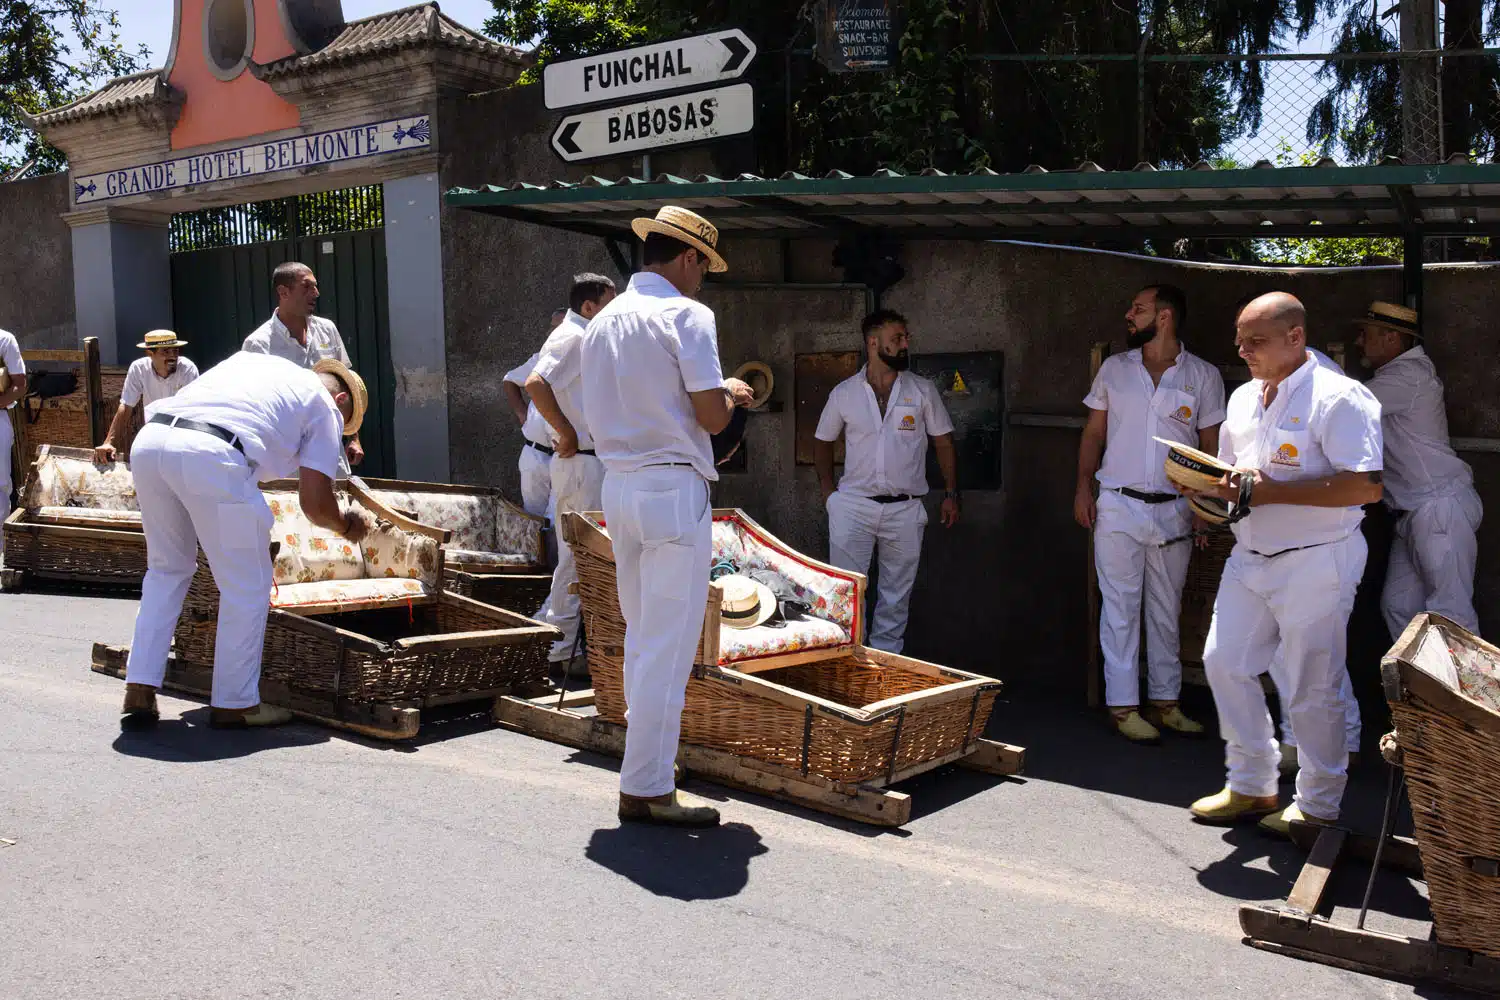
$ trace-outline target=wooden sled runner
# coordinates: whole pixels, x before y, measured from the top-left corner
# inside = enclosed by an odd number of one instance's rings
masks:
[[[1490,995],[1500,994],[1500,805],[1491,782],[1500,767],[1500,650],[1438,615],[1427,613],[1415,618],[1382,662],[1383,683],[1396,720],[1401,767],[1392,780],[1382,835],[1372,838],[1335,828],[1294,827],[1294,838],[1312,852],[1287,901],[1279,906],[1247,905],[1240,907],[1240,924],[1252,946],[1355,971],[1466,989]],[[1429,940],[1366,930],[1362,914],[1354,927],[1335,925],[1318,913],[1338,862],[1351,856],[1373,862],[1371,886],[1381,864],[1427,880],[1434,923]],[[1389,827],[1404,776],[1417,834],[1415,839],[1391,837]]]
[[[714,558],[747,570],[772,571],[794,588],[812,611],[780,628],[722,629],[718,590],[711,588],[682,718],[680,762],[701,776],[864,822],[898,827],[910,818],[910,799],[889,786],[946,764],[961,763],[996,774],[1015,774],[1023,767],[1024,750],[981,739],[1000,686],[995,679],[872,649],[862,644],[865,577],[817,563],[781,542],[739,510],[714,511]],[[590,718],[541,701],[498,698],[494,714],[503,725],[566,744],[620,756],[624,746],[624,621],[618,605],[612,545],[598,515],[566,514],[561,525],[577,562],[595,712]]]

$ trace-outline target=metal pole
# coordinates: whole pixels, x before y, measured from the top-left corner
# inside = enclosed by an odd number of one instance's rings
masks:
[[[651,155],[648,153],[642,155],[642,179],[649,182],[652,178],[651,167]]]
[[[1420,234],[1409,233],[1403,236],[1403,294],[1405,305],[1416,310],[1420,316],[1422,311],[1424,240]]]

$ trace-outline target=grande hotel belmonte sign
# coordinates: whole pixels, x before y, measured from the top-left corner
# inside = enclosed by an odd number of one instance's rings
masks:
[[[193,154],[134,167],[73,177],[75,202],[79,206],[206,184],[290,171],[428,148],[432,138],[430,117],[420,116],[342,128],[306,135],[264,140],[237,147]]]

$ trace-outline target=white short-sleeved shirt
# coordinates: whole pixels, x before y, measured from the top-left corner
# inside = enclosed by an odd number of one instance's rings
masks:
[[[898,372],[883,416],[867,376],[866,366],[836,386],[830,394],[816,429],[816,437],[823,442],[835,442],[841,433],[845,436],[845,461],[843,474],[838,484],[839,491],[863,497],[902,495],[922,496],[927,492],[926,455],[929,437],[952,433],[953,425],[934,382],[909,372]]]
[[[719,359],[714,313],[706,305],[682,295],[669,281],[651,271],[634,274],[625,290],[592,319],[583,335],[582,356],[583,410],[588,414],[597,454],[609,472],[628,472],[651,466],[677,463],[691,465],[705,480],[717,480],[709,433],[698,423],[689,393],[721,388],[724,382]]]
[[[121,404],[131,407],[143,402],[147,407],[162,399],[169,398],[199,377],[199,372],[194,362],[184,357],[179,358],[177,369],[168,377],[164,379],[156,375],[150,357],[136,359],[129,367],[120,399]]]
[[[1155,386],[1137,348],[1105,359],[1084,402],[1090,409],[1107,411],[1106,448],[1096,477],[1102,488],[1161,493],[1174,492],[1164,470],[1167,447],[1155,441],[1156,436],[1198,448],[1199,431],[1220,425],[1225,417],[1225,395],[1222,377],[1214,366],[1183,348]]]
[[[305,345],[298,343],[291,334],[274,310],[272,317],[248,336],[242,346],[242,350],[255,353],[270,354],[293,362],[309,370],[320,361],[333,357],[349,366],[349,356],[336,325],[331,321],[319,316],[309,316],[307,325]]]
[[[1418,345],[1380,367],[1365,385],[1381,404],[1381,421],[1384,444],[1384,486],[1390,505],[1399,510],[1412,510],[1424,502],[1472,485],[1472,469],[1455,454],[1450,441],[1442,383],[1428,354]]]
[[[336,405],[316,374],[286,359],[241,351],[206,372],[176,395],[154,404],[153,415],[172,415],[213,424],[237,434],[260,482],[295,476],[299,468],[308,468],[336,479],[341,464],[343,422]]]
[[[1320,364],[1309,354],[1308,361],[1281,384],[1270,408],[1261,407],[1262,380],[1252,380],[1236,390],[1230,399],[1220,434],[1219,459],[1238,467],[1258,469],[1265,477],[1282,482],[1322,478],[1341,472],[1373,472],[1382,470],[1382,441],[1379,403],[1363,385]],[[1332,508],[1282,504],[1257,507],[1253,506],[1248,517],[1232,526],[1238,542],[1256,552],[1267,555],[1298,547],[1337,541],[1356,531],[1364,515],[1361,507]]]
[[[1344,370],[1329,356],[1315,348],[1307,347],[1308,351],[1319,365],[1339,374],[1345,374]]]
[[[26,375],[26,369],[21,354],[18,342],[14,335],[0,328],[0,363],[10,375]],[[15,407],[13,402],[7,409]]]
[[[551,438],[548,424],[528,397],[526,416],[522,426],[523,437],[529,442],[550,447]],[[506,373],[503,380],[521,387],[524,393],[526,381],[533,372],[540,357],[540,352],[536,352],[520,365]]]
[[[565,320],[550,334],[542,349],[534,369],[535,374],[547,381],[557,400],[559,407],[576,432],[579,450],[594,450],[594,444],[584,406],[581,374],[583,336],[588,323],[580,315],[570,309]],[[557,435],[549,426],[549,441],[555,446]]]

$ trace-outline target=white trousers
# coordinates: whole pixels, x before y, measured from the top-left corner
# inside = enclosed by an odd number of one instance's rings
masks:
[[[1466,486],[1448,495],[1428,500],[1398,519],[1380,605],[1393,640],[1397,638],[1415,616],[1424,611],[1437,612],[1477,635],[1479,622],[1472,602],[1477,551],[1476,533],[1483,515],[1482,501],[1472,486]]]
[[[560,516],[567,511],[587,512],[601,510],[604,469],[599,459],[591,455],[575,455],[568,458],[553,457],[550,462],[551,482],[550,502],[547,515],[554,525],[560,525]],[[552,577],[551,591],[537,617],[564,632],[563,638],[552,646],[550,657],[555,662],[566,660],[571,654],[577,638],[580,620],[580,598],[570,590],[578,580],[576,565],[571,547],[563,538],[560,528],[556,533],[559,558]]]
[[[1361,747],[1362,722],[1359,704],[1353,689],[1346,663],[1339,676],[1338,705],[1343,719],[1346,751],[1350,753],[1358,752]],[[1298,743],[1289,714],[1287,695],[1279,690],[1282,724],[1282,742],[1291,747],[1297,747]],[[1280,651],[1270,671],[1273,681],[1282,675],[1279,662]]]
[[[210,434],[149,423],[136,438],[131,453],[134,483],[142,514],[148,563],[127,666],[127,682],[162,687],[172,636],[194,573],[198,548],[201,544],[221,595],[214,660],[211,705],[220,708],[252,708],[260,703],[261,656],[273,577],[268,545],[273,519],[250,466],[238,451]]]
[[[1205,666],[1225,742],[1229,789],[1245,795],[1276,795],[1280,754],[1259,676],[1271,671],[1299,740],[1299,765],[1294,802],[1305,815],[1327,820],[1337,819],[1346,782],[1347,754],[1339,692],[1345,661],[1347,624],[1368,551],[1363,536],[1357,531],[1339,542],[1273,556],[1260,556],[1237,545],[1226,565],[1205,650]]]
[[[888,504],[836,490],[828,499],[826,506],[829,519],[830,563],[839,568],[868,575],[872,555],[878,555],[879,569],[878,593],[868,645],[892,653],[902,652],[909,611],[909,601],[918,570],[924,531],[928,518],[922,501],[918,499]]]
[[[1098,516],[1094,539],[1095,559],[1101,596],[1100,641],[1103,653],[1106,702],[1111,707],[1138,705],[1140,701],[1139,658],[1142,608],[1144,600],[1149,699],[1172,702],[1180,696],[1182,669],[1179,646],[1181,597],[1193,547],[1188,540],[1164,547],[1160,544],[1190,531],[1192,519],[1186,500],[1151,505],[1102,488],[1097,503]]]
[[[659,466],[628,473],[608,473],[604,479],[603,507],[614,552],[620,606],[626,622],[624,688],[627,705],[627,732],[620,788],[624,794],[645,797],[664,795],[674,790],[673,764],[677,753],[686,688],[703,625],[710,571],[712,514],[707,484],[692,468]]]
[[[518,462],[523,509],[534,516],[549,517],[549,502],[552,488],[550,467],[551,457],[539,451],[528,442],[522,448]]]
[[[11,509],[10,498],[13,486],[12,467],[12,453],[14,432],[11,420],[11,412],[5,409],[0,409],[0,524],[8,517]],[[3,564],[4,545],[3,532],[0,532],[0,564]]]

